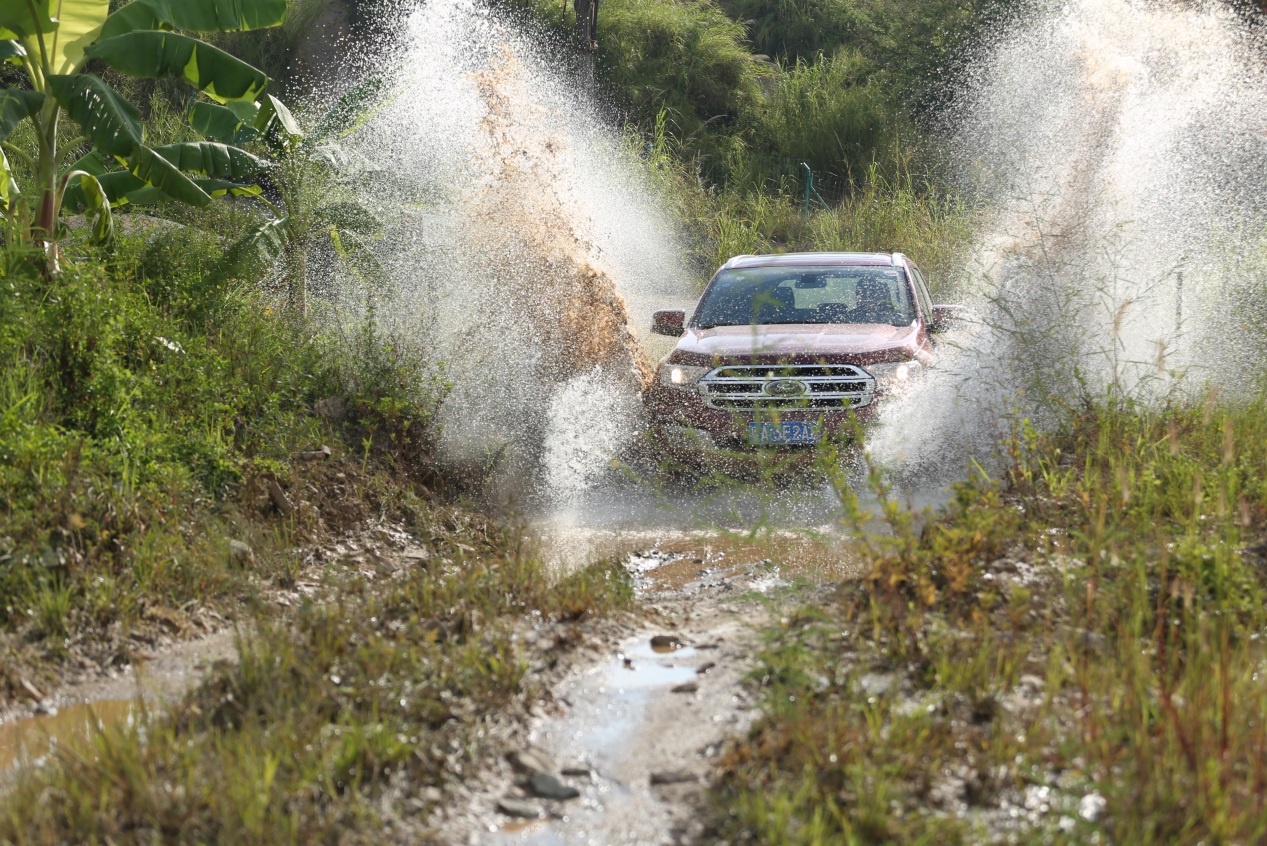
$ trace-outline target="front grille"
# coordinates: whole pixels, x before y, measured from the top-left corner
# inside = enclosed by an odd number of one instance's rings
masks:
[[[844,410],[866,406],[872,401],[875,389],[875,379],[855,365],[820,365],[735,365],[716,368],[700,381],[700,394],[711,408],[736,411]]]

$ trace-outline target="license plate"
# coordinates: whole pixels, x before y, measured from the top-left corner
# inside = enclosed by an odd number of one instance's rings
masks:
[[[775,446],[812,445],[820,442],[820,427],[818,423],[791,421],[782,423],[764,422],[749,422],[749,443],[753,445]]]

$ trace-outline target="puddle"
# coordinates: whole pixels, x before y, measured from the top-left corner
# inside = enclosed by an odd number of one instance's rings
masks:
[[[117,725],[131,725],[142,716],[135,700],[105,700],[71,705],[59,709],[55,714],[41,715],[0,725],[0,775],[20,766],[44,763],[60,746],[82,744],[105,727]]]
[[[682,666],[678,662],[691,660],[698,654],[696,649],[679,643],[675,646],[655,646],[644,640],[631,645],[622,653],[620,661],[612,663],[604,673],[606,684],[618,695],[626,692],[675,685],[691,679],[696,674],[693,666]]]

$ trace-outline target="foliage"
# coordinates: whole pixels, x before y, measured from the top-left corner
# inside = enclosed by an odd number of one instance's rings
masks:
[[[243,177],[259,169],[261,163],[240,152],[213,145],[201,145],[201,155],[190,156],[188,147],[157,150],[147,145],[140,112],[97,75],[80,72],[91,58],[129,76],[182,79],[211,100],[251,107],[269,81],[262,72],[204,42],[170,30],[201,31],[251,30],[281,24],[286,0],[267,0],[245,6],[225,0],[204,0],[175,4],[160,0],[135,0],[109,15],[109,0],[43,0],[32,2],[13,1],[0,6],[0,53],[26,70],[31,89],[11,88],[1,91],[0,141],[6,141],[19,125],[29,120],[34,129],[34,152],[6,143],[4,150],[25,160],[35,178],[25,197],[11,175],[7,159],[0,155],[0,197],[19,224],[16,235],[45,247],[49,270],[57,269],[56,229],[67,190],[74,190],[89,213],[95,241],[106,244],[112,236],[111,206],[146,188],[192,205],[206,205],[216,191],[226,192],[237,186],[219,180]],[[58,128],[63,112],[78,125],[84,136],[65,143]],[[66,158],[86,144],[90,153],[67,167]],[[182,171],[182,166],[217,182],[198,184]]]
[[[1008,444],[1012,462],[1000,484],[981,477],[958,488],[950,505],[922,526],[895,504],[878,470],[870,479],[891,533],[869,533],[868,576],[773,634],[758,675],[766,679],[765,717],[750,740],[727,755],[728,777],[717,795],[723,837],[766,843],[980,842],[1012,837],[1022,842],[1083,843],[1094,839],[1125,843],[1259,842],[1267,833],[1262,760],[1267,744],[1267,698],[1259,681],[1267,583],[1263,571],[1267,486],[1260,471],[1267,459],[1266,396],[1258,393],[1221,402],[1213,396],[1157,410],[1109,401],[1082,409],[1058,435],[1040,435],[1021,420]],[[868,518],[852,490],[838,482],[843,505],[860,532]],[[1033,809],[1012,820],[1005,834],[997,824],[1009,807]]]
[[[497,712],[500,720],[527,719],[527,704],[540,693],[515,642],[522,619],[531,618],[554,634],[547,660],[557,661],[569,643],[584,642],[577,621],[625,607],[632,594],[627,574],[615,564],[594,565],[559,580],[499,531],[461,511],[431,506],[395,491],[413,515],[412,533],[423,540],[429,564],[415,559],[393,578],[374,583],[355,572],[332,575],[328,601],[307,603],[286,621],[258,619],[259,631],[242,642],[240,663],[220,669],[168,717],[100,733],[87,753],[68,750],[53,765],[34,770],[6,796],[0,818],[0,842],[116,842],[173,839],[189,842],[297,844],[415,838],[418,830],[404,819],[425,818],[438,805],[436,786],[461,785],[496,746],[484,717]],[[40,794],[57,797],[44,803],[32,800]]]

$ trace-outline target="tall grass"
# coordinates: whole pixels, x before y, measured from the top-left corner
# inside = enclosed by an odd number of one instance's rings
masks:
[[[1260,682],[1267,588],[1263,551],[1267,529],[1266,394],[1248,396],[1151,408],[1113,401],[1086,407],[1059,433],[1042,435],[1021,421],[1007,443],[1012,463],[998,483],[981,478],[961,486],[945,511],[921,528],[894,502],[878,472],[871,477],[890,533],[867,533],[871,571],[861,584],[843,586],[833,600],[773,635],[760,675],[766,679],[766,719],[747,742],[732,749],[718,807],[731,810],[722,828],[739,843],[959,842],[1195,844],[1201,842],[1261,842],[1267,835],[1267,695]],[[841,478],[841,502],[860,533],[869,519]]]

